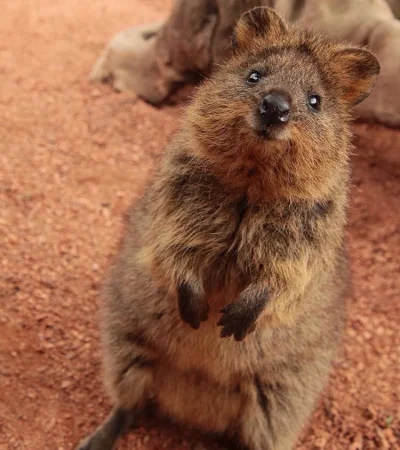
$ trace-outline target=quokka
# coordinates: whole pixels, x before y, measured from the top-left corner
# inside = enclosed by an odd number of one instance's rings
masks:
[[[82,450],[107,450],[150,401],[160,412],[180,424],[225,438],[227,448],[254,450],[286,450],[292,448],[323,387],[340,338],[344,313],[343,296],[346,280],[343,238],[349,181],[350,109],[369,95],[379,73],[379,62],[369,51],[290,28],[269,8],[254,8],[240,18],[233,35],[233,57],[202,84],[186,112],[181,130],[169,146],[154,178],[140,202],[132,209],[122,247],[106,283],[102,323],[105,377],[115,407],[107,420],[78,447]]]

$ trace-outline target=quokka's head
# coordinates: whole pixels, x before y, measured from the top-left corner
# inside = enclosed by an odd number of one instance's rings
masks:
[[[225,64],[217,69],[211,78],[200,87],[188,114],[190,127],[194,135],[211,156],[236,153],[237,156],[250,150],[260,157],[277,154],[284,158],[284,151],[295,146],[299,157],[306,165],[322,159],[343,158],[348,149],[348,125],[351,107],[365,99],[372,90],[380,70],[376,57],[368,50],[342,43],[333,42],[307,32],[288,27],[274,11],[268,8],[258,7],[244,14],[238,22],[232,39],[233,55]]]

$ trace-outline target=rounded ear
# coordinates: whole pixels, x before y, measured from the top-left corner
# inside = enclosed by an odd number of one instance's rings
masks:
[[[338,51],[332,57],[331,62],[334,66],[334,70],[339,79],[339,83],[343,90],[343,96],[346,101],[353,106],[359,103],[369,96],[377,80],[380,70],[380,66],[376,57],[369,51],[365,49],[353,47],[349,47]]]
[[[254,39],[261,38],[267,42],[268,44],[278,40],[288,33],[287,27],[283,21],[277,13],[268,7],[256,7],[245,13],[239,20],[234,30],[232,42],[233,51],[250,49],[252,48]]]

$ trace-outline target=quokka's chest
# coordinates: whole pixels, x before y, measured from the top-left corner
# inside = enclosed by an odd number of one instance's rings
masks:
[[[254,206],[245,209],[233,215],[226,214],[227,223],[221,223],[222,228],[227,232],[221,235],[222,240],[220,243],[226,258],[237,259],[251,257],[262,259],[266,256],[273,256],[279,258],[293,257],[305,247],[317,247],[326,239],[327,231],[330,227],[327,209],[332,206],[319,204],[310,208],[278,207],[262,208]]]
[[[315,210],[311,211],[299,208],[294,211],[281,206],[277,208],[269,208],[249,207],[242,211],[234,226],[230,224],[225,226],[226,234],[218,245],[214,245],[210,250],[215,250],[214,257],[207,268],[207,278],[211,280],[211,285],[235,285],[239,287],[246,284],[248,278],[256,276],[261,272],[267,273],[278,264],[283,264],[287,261],[300,261],[323,250],[323,245],[327,238],[329,228],[325,210],[322,210],[320,206]]]

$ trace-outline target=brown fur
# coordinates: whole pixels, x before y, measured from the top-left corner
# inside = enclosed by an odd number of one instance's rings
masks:
[[[234,438],[248,450],[287,450],[292,447],[323,386],[339,340],[343,314],[344,260],[341,253],[348,185],[350,137],[349,128],[349,109],[371,91],[380,68],[375,57],[365,50],[331,42],[287,27],[271,9],[256,8],[241,18],[234,35],[234,57],[200,88],[187,112],[183,127],[167,151],[156,176],[142,200],[132,210],[121,250],[107,283],[103,314],[103,330],[106,382],[117,408],[105,425],[82,445],[81,449],[108,450],[125,423],[121,411],[141,410],[151,398],[162,413],[183,424],[206,432]],[[259,100],[272,89],[285,90],[292,100],[292,117],[285,127],[260,136],[256,113]],[[322,98],[321,111],[313,112],[307,105],[307,96],[317,92]],[[253,68],[265,75],[257,85],[249,86],[245,79]]]

